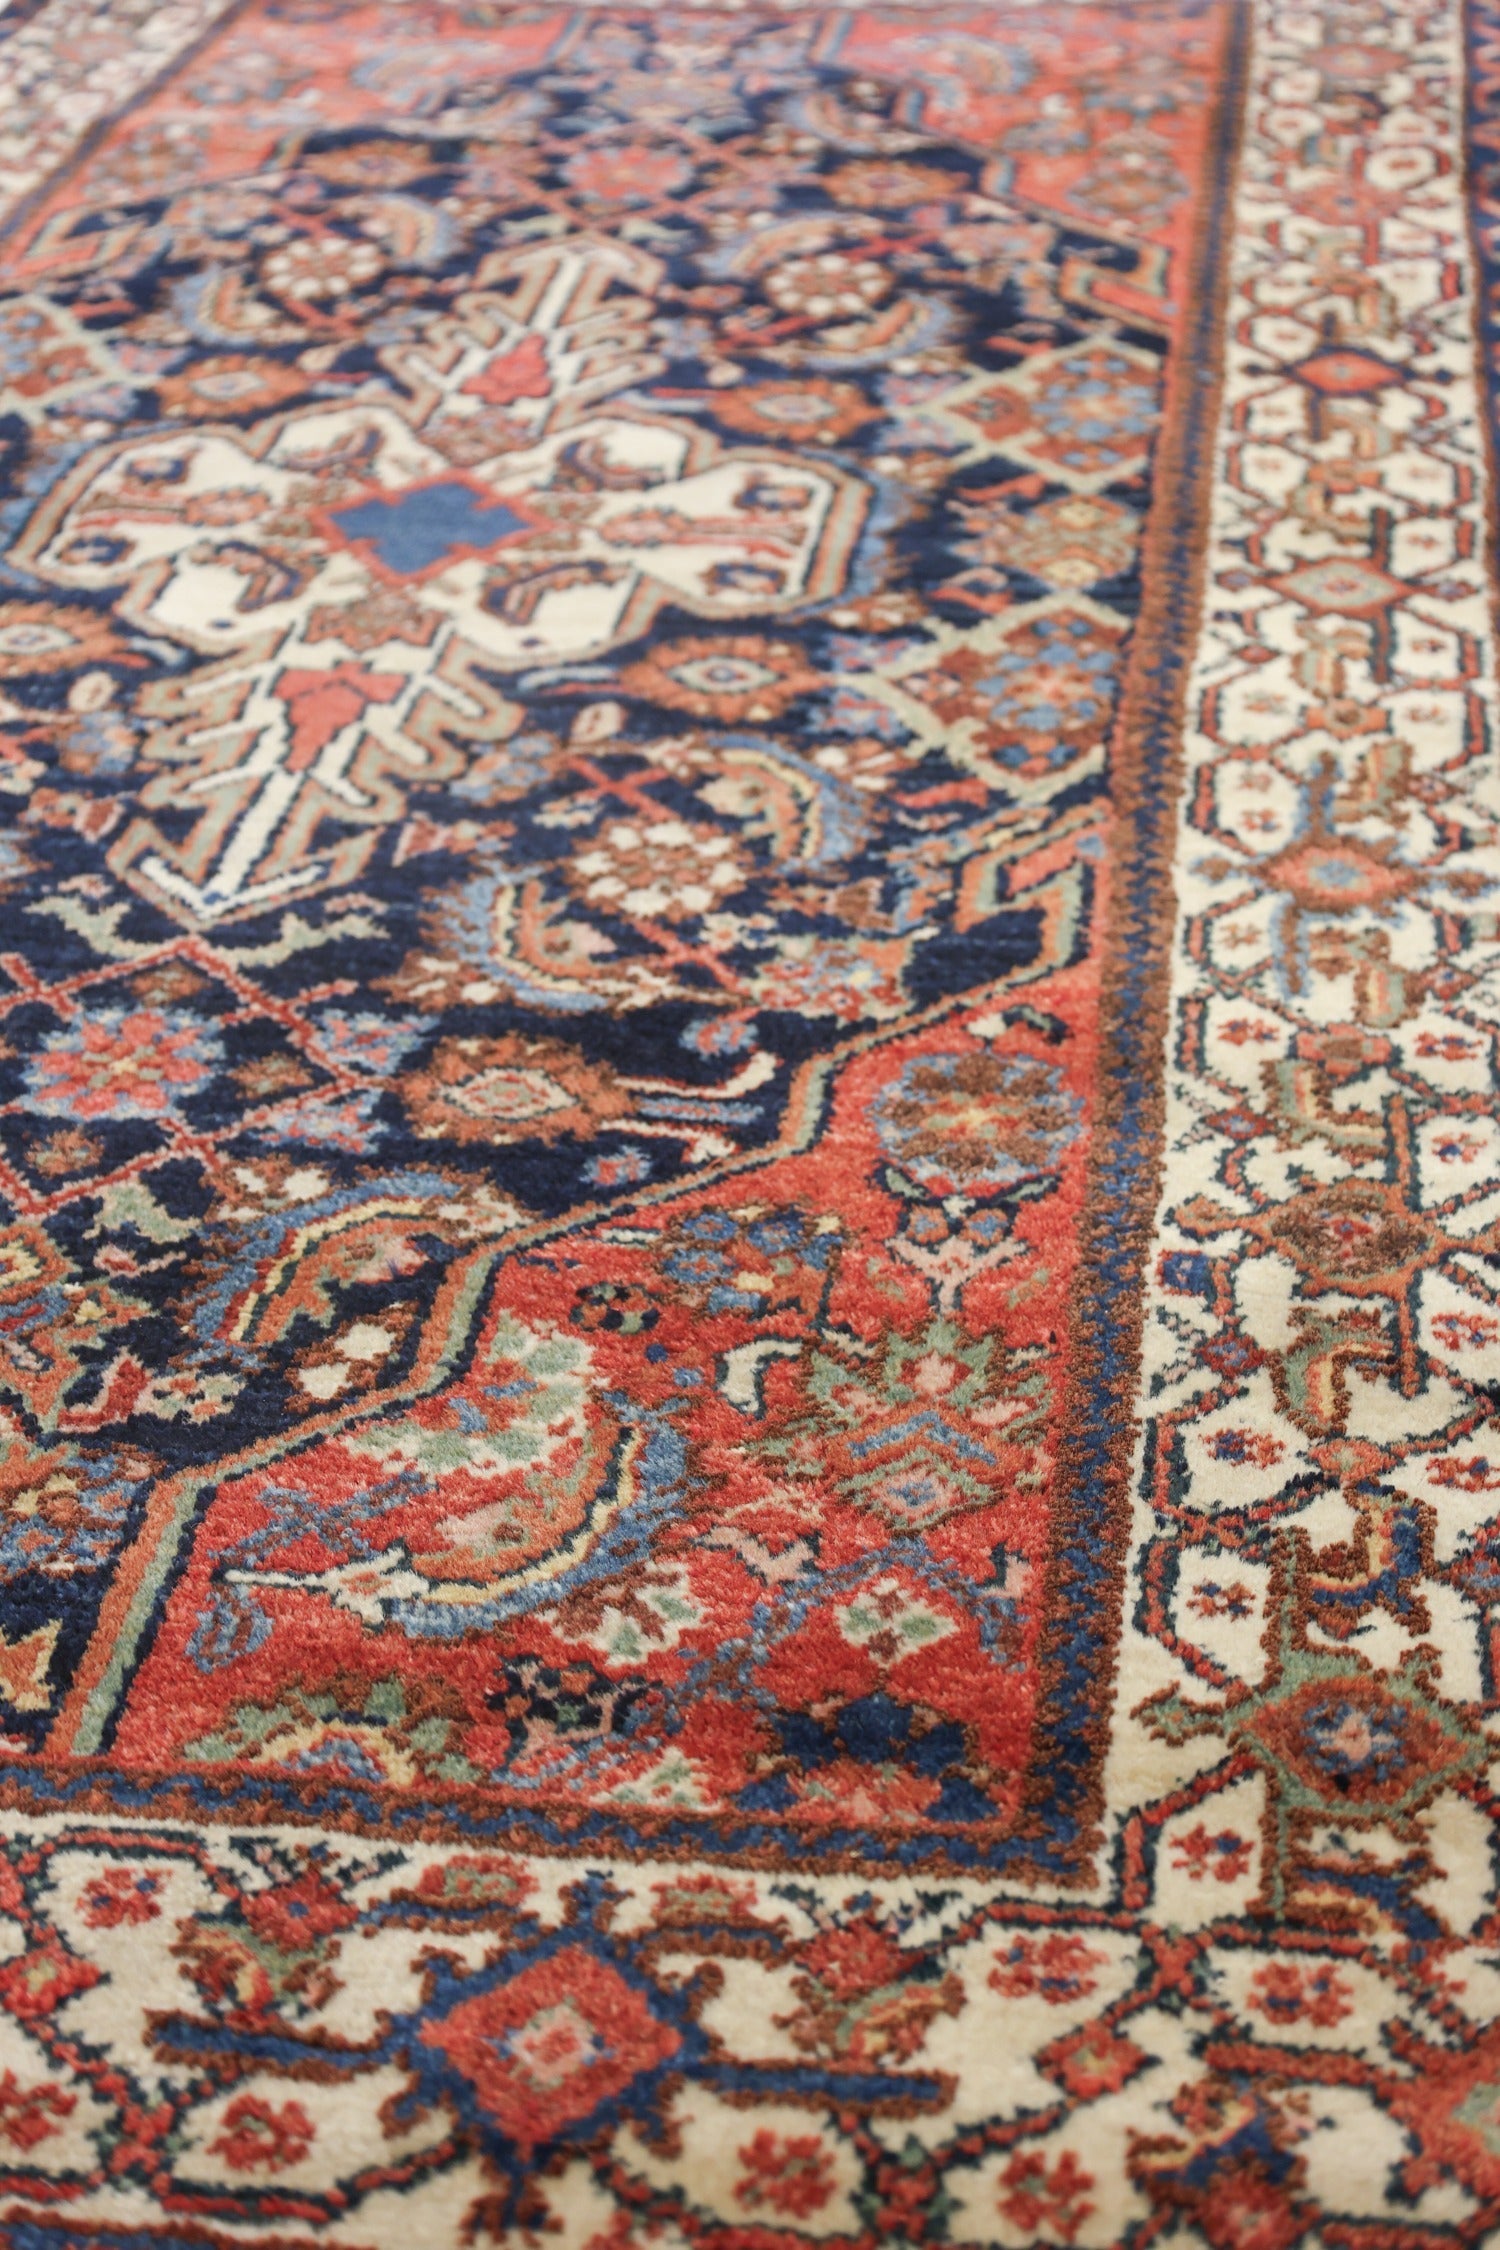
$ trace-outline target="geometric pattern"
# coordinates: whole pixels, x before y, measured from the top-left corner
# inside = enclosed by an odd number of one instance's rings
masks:
[[[1437,2250],[1500,2230],[1495,1842],[1500,1531],[1493,397],[1500,395],[1500,46],[1489,0],[1132,0],[1122,7],[450,7],[433,0],[89,9],[42,0],[6,38],[0,351],[0,1807],[0,2240],[21,2250],[549,2241],[577,2250],[785,2250],[811,2243]]]

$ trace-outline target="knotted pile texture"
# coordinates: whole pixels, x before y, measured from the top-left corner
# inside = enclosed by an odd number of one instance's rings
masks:
[[[1500,320],[1500,0],[1156,0],[730,9],[410,0],[18,0],[0,23],[0,2231],[3,2250],[885,2250],[1473,2250],[1500,2237],[1500,869],[1491,393]]]

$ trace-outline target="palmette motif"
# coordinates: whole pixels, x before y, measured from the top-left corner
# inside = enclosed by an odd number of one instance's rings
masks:
[[[554,2242],[579,2250],[777,2250],[817,2242],[1426,2250],[1500,2227],[1500,2001],[1492,1844],[1496,1169],[1492,505],[1475,335],[1491,301],[1493,48],[1472,20],[1477,269],[1463,200],[1464,27],[1449,5],[1114,10],[282,9],[224,24],[152,18],[163,82],[21,216],[0,298],[12,491],[0,641],[14,826],[5,839],[0,1678],[9,1776],[0,1832],[0,2241],[44,2245]],[[72,18],[58,6],[12,34],[59,59]],[[15,163],[18,197],[54,167],[37,123]]]

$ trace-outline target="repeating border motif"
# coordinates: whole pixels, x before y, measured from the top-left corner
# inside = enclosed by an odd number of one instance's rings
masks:
[[[1420,1822],[1444,1796],[1487,1807],[1487,1547],[1496,1481],[1482,1452],[1500,1346],[1488,1277],[1497,1151],[1490,1107],[1493,841],[1487,779],[1494,701],[1483,426],[1474,384],[1454,25],[1439,12],[1359,10],[1358,35],[1272,14],[1263,41],[1260,129],[1245,176],[1206,627],[1192,687],[1176,876],[1180,898],[1168,1076],[1167,1177],[1150,1268],[1140,1521],[1117,1767],[1155,1752],[1202,1771],[1195,1794],[1226,1785],[1265,1793],[1266,1827],[1244,1878],[1273,1911],[1314,1910],[1328,1879],[1317,1838],[1391,1830],[1418,1847]]]
[[[63,168],[82,153],[92,136],[133,103],[165,72],[177,67],[196,42],[218,27],[234,0],[53,0],[33,11],[23,9],[13,30],[0,19],[0,232],[11,229]]]

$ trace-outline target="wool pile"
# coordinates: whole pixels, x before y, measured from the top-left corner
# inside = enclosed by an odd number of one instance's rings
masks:
[[[15,0],[0,21],[0,2234],[3,2250],[886,2250],[1473,2250],[1500,2239],[1500,909],[1494,431],[1500,343],[1500,0],[935,0],[910,7],[489,0]]]

